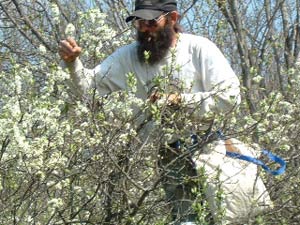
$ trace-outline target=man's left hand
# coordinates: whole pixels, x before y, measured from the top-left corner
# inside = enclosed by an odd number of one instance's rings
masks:
[[[181,102],[181,95],[178,93],[167,94],[163,94],[158,91],[154,91],[149,97],[148,100],[152,103],[158,102],[158,104],[167,104],[169,106],[178,106]]]
[[[174,106],[178,106],[181,102],[181,95],[178,93],[174,93],[166,95],[167,103],[167,105]]]

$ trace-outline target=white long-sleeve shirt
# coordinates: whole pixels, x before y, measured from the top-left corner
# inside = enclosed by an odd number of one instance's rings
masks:
[[[208,112],[225,112],[231,110],[234,106],[240,102],[240,84],[238,79],[220,50],[210,41],[206,38],[189,34],[180,34],[176,47],[170,50],[169,54],[160,62],[154,65],[145,64],[140,62],[137,57],[137,42],[133,43],[120,48],[107,58],[100,64],[91,70],[85,68],[78,58],[70,67],[72,80],[82,95],[92,87],[96,87],[101,96],[114,91],[127,89],[126,74],[130,73],[134,73],[137,79],[137,96],[145,100],[149,95],[149,91],[153,85],[152,79],[156,76],[169,76],[170,70],[172,70],[170,79],[183,84],[184,88],[181,94],[183,101],[188,104],[201,103],[199,113],[203,115]]]
[[[182,87],[180,92],[183,104],[193,109],[198,108],[194,111],[199,120],[207,113],[225,113],[233,109],[240,101],[240,84],[238,79],[225,58],[221,52],[214,43],[203,37],[181,33],[175,47],[171,49],[166,57],[157,64],[151,65],[140,62],[137,57],[137,42],[133,43],[120,48],[93,69],[86,69],[79,59],[70,65],[71,77],[73,83],[80,94],[84,94],[91,88],[97,88],[100,95],[104,95],[114,91],[125,89],[127,88],[127,79],[126,74],[131,73],[135,74],[137,81],[137,89],[136,96],[143,99],[147,99],[153,86],[153,79],[158,76],[167,77],[168,75],[170,83],[176,84]],[[166,84],[165,90],[168,91],[169,86]]]

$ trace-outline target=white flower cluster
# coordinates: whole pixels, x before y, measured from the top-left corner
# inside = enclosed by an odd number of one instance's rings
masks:
[[[40,44],[38,49],[40,53],[44,54],[48,51],[47,50],[45,46],[41,44],[41,46]]]
[[[96,58],[101,59],[105,57],[107,52],[111,51],[114,46],[119,46],[127,42],[126,37],[130,36],[125,34],[124,34],[119,37],[116,37],[116,30],[111,26],[108,23],[106,14],[101,12],[98,8],[94,8],[85,12],[79,12],[78,30],[80,31],[81,35],[81,42],[84,47],[85,45],[83,56],[87,58],[96,56]]]
[[[52,3],[50,4],[50,8],[52,19],[52,20],[55,24],[59,24],[60,20],[60,12],[59,8],[56,3]]]
[[[3,140],[9,137],[10,143],[2,158],[4,160],[11,160],[19,158],[18,165],[20,168],[24,167],[29,173],[38,174],[43,174],[43,170],[49,167],[53,168],[58,166],[65,165],[66,160],[62,154],[54,151],[49,161],[44,155],[46,150],[50,148],[57,150],[57,147],[64,144],[64,136],[68,126],[65,121],[61,121],[61,110],[65,103],[63,100],[51,98],[51,91],[53,91],[54,80],[65,80],[61,78],[57,79],[59,72],[58,70],[52,77],[51,73],[47,82],[45,82],[44,89],[35,88],[35,84],[32,71],[37,68],[33,66],[21,67],[16,64],[13,71],[10,75],[6,74],[0,78],[2,83],[10,83],[10,88],[3,90],[0,100],[2,104],[1,110],[0,127],[1,128],[0,137]],[[9,77],[14,75],[14,80]],[[51,136],[51,142],[49,139]],[[11,80],[15,82],[10,82]]]
[[[268,94],[266,98],[260,100],[257,112],[250,114],[242,116],[239,120],[235,120],[237,124],[238,129],[234,131],[237,131],[247,133],[244,131],[254,131],[259,139],[259,143],[263,147],[273,151],[280,149],[280,151],[289,151],[293,143],[291,133],[299,128],[299,121],[296,116],[299,115],[299,105],[296,100],[295,102],[287,101],[285,96],[284,96],[279,92],[274,91]],[[252,135],[248,134],[245,138],[246,142],[253,143]]]
[[[84,43],[85,49],[86,50],[84,53],[86,57],[90,54],[95,55],[92,53],[96,53],[98,57],[104,56],[105,55],[101,55],[101,49],[103,45],[105,42],[110,40],[114,37],[115,33],[113,29],[108,26],[105,20],[107,16],[98,9],[92,9],[86,12],[80,12],[78,13],[79,17],[79,29],[81,34],[82,34],[81,38],[81,42]]]
[[[67,24],[67,25],[65,29],[65,35],[66,37],[70,37],[74,39],[75,39],[76,31],[76,30],[75,26],[71,23]]]
[[[137,113],[134,109],[141,109],[144,103],[142,99],[137,98],[134,94],[130,93],[119,92],[115,92],[110,95],[105,103],[103,108],[105,113],[111,117],[111,118],[118,119],[121,121],[131,120],[134,115],[135,117],[135,113]],[[126,101],[123,101],[122,98],[126,99]]]
[[[49,199],[48,204],[55,209],[58,209],[64,205],[62,204],[64,204],[62,199],[60,198],[54,198],[50,200]]]

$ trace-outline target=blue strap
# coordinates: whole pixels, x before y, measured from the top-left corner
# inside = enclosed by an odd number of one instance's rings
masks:
[[[260,166],[267,172],[273,175],[280,175],[284,173],[286,168],[286,163],[283,159],[278,156],[275,155],[269,151],[265,149],[263,149],[262,152],[262,154],[266,155],[271,161],[275,161],[274,162],[279,164],[280,166],[281,167],[276,170],[272,170],[262,161],[256,158],[238,153],[236,152],[232,152],[226,151],[226,156],[243,160],[253,163]],[[219,130],[216,132],[218,137],[222,140],[225,140],[225,137],[223,133]]]
[[[253,163],[260,166],[267,172],[273,175],[280,175],[284,173],[286,168],[286,162],[281,158],[264,149],[262,150],[262,154],[266,155],[269,159],[280,165],[280,168],[279,168],[275,170],[271,170],[265,163],[258,159],[253,157],[244,155],[239,153],[226,151],[226,156],[243,160]]]
[[[284,173],[286,168],[286,163],[283,159],[278,156],[275,155],[271,152],[263,148],[262,153],[262,154],[266,155],[270,160],[280,165],[280,168],[279,168],[275,170],[270,169],[264,162],[254,157],[249,156],[241,154],[236,152],[232,152],[226,151],[226,156],[233,158],[235,158],[253,163],[257,165],[262,167],[265,171],[273,175],[280,175]],[[197,148],[198,142],[197,135],[193,134],[191,136],[192,141],[192,145],[188,146],[188,150],[193,150],[196,146]],[[222,140],[225,140],[225,135],[219,130],[216,132],[218,137]],[[179,141],[174,142],[172,147],[179,148],[180,148],[181,144],[182,143],[178,140]]]

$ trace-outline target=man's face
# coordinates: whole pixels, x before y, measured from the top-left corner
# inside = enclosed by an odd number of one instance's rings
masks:
[[[147,24],[148,21],[140,23],[137,29],[138,53],[138,57],[140,61],[144,63],[146,62],[152,65],[158,62],[165,57],[168,51],[172,44],[173,38],[175,34],[173,27],[169,20],[165,16],[158,21],[155,25],[151,26],[151,24]],[[149,58],[145,59],[145,52],[149,52]]]

